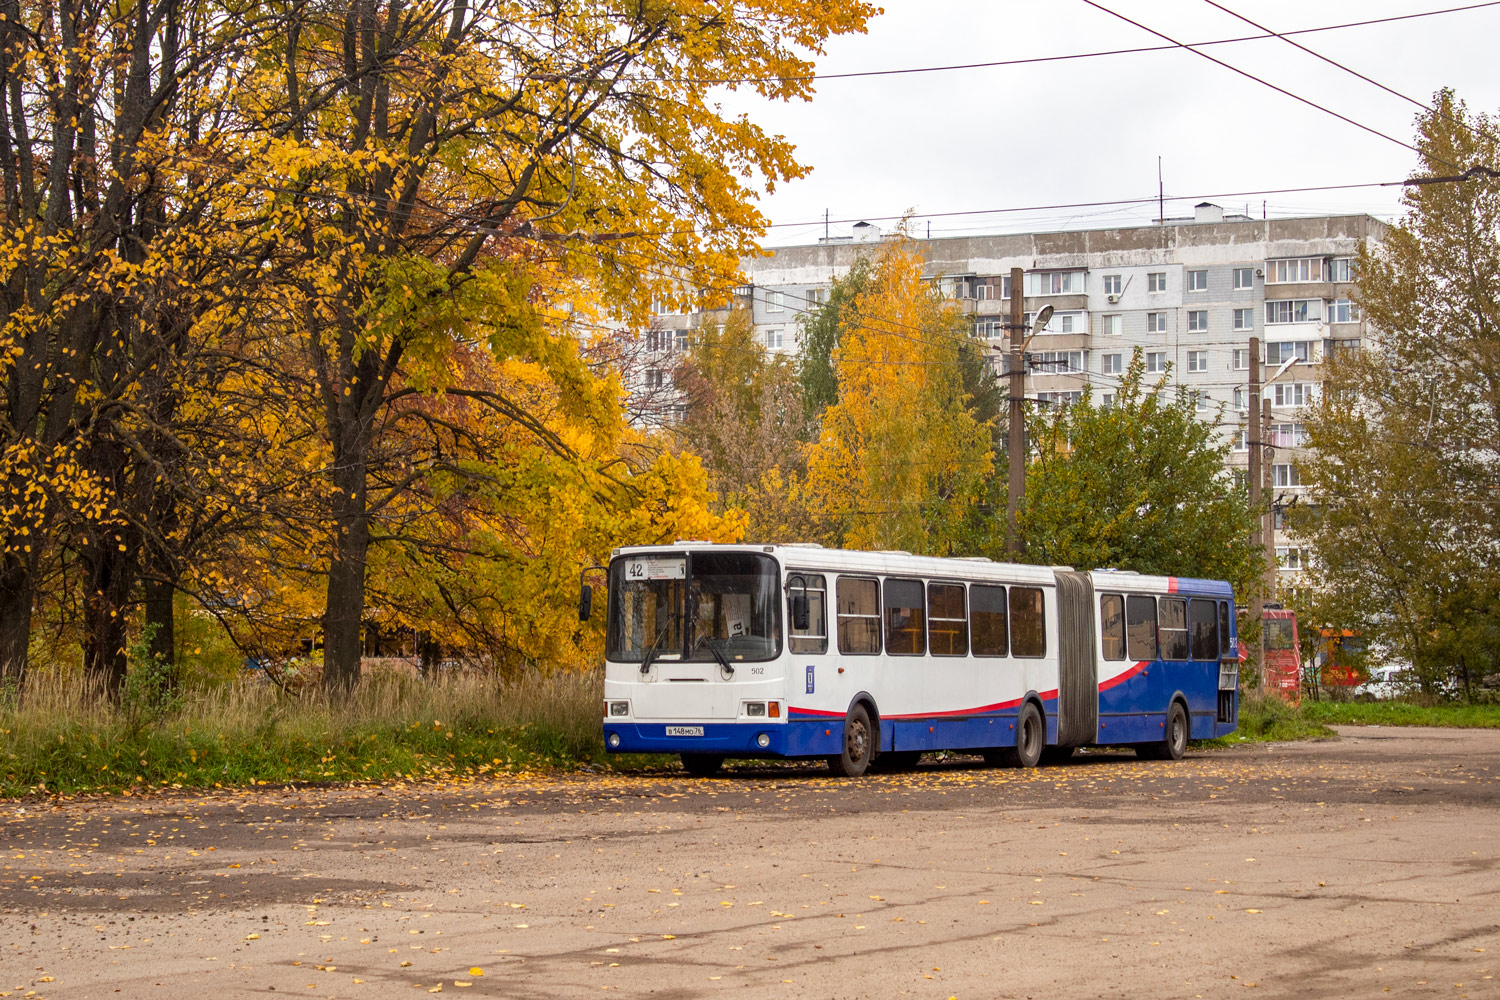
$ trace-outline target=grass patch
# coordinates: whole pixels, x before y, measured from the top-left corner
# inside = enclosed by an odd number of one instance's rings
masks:
[[[1386,726],[1423,726],[1469,728],[1500,728],[1500,704],[1435,705],[1426,706],[1400,701],[1376,702],[1303,702],[1302,711],[1306,717],[1327,724],[1377,725]]]
[[[1195,742],[1195,746],[1226,747],[1249,741],[1266,742],[1329,738],[1336,735],[1326,724],[1325,720],[1310,716],[1301,708],[1288,705],[1279,698],[1254,691],[1241,690],[1238,729],[1228,736]]]
[[[610,760],[603,749],[601,726],[602,678],[595,674],[559,673],[502,684],[483,676],[459,676],[430,681],[388,673],[371,675],[348,699],[331,699],[314,692],[292,698],[263,683],[234,683],[184,691],[163,708],[132,703],[129,693],[117,706],[84,697],[79,685],[53,672],[34,674],[23,702],[0,706],[0,796],[120,791],[138,787],[230,787],[288,783],[455,779],[545,767],[644,766],[658,759],[644,756]]]

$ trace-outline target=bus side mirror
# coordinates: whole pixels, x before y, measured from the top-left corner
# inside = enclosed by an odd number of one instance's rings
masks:
[[[790,599],[792,626],[795,631],[808,631],[810,623],[810,602],[808,596],[804,595],[793,595]]]
[[[580,621],[587,621],[590,617],[592,602],[592,586],[584,583],[581,587],[578,613]]]

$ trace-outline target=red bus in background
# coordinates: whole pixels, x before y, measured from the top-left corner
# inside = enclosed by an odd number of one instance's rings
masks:
[[[1263,667],[1263,686],[1266,691],[1278,693],[1284,701],[1294,705],[1301,703],[1301,660],[1296,615],[1293,610],[1267,603],[1264,608],[1262,625]]]
[[[1268,692],[1273,692],[1292,705],[1301,704],[1301,663],[1296,613],[1277,604],[1265,604],[1262,613],[1262,688]],[[1239,651],[1241,661],[1247,660],[1248,651],[1241,641]]]

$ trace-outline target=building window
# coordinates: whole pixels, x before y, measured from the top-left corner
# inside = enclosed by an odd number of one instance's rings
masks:
[[[1208,312],[1205,310],[1190,310],[1188,313],[1188,332],[1207,332],[1208,328]]]
[[[1195,398],[1195,403],[1197,412],[1202,413],[1208,412],[1212,407],[1213,403],[1212,398],[1207,392],[1199,392],[1194,394]]]
[[[1277,546],[1276,551],[1276,556],[1279,567],[1283,570],[1291,572],[1298,572],[1304,568],[1305,560],[1303,550],[1297,547],[1289,547]]]
[[[1084,280],[1086,272],[1082,270],[1068,271],[1034,272],[1025,274],[1025,295],[1035,295],[1080,294],[1084,292]]]
[[[1234,349],[1232,352],[1232,366],[1233,370],[1248,370],[1249,353],[1249,349]]]
[[[1118,336],[1122,334],[1123,330],[1123,316],[1120,314],[1103,315],[1103,334],[1111,336]]]
[[[1273,387],[1274,393],[1273,404],[1278,407],[1298,407],[1311,404],[1315,398],[1315,383],[1276,383]]]
[[[1320,257],[1272,260],[1267,262],[1265,283],[1320,282],[1324,280],[1324,259]]]
[[[811,308],[817,308],[822,306],[827,303],[828,289],[819,287],[821,288],[813,288],[808,290],[805,297],[807,305]]]
[[[667,353],[672,351],[676,342],[672,331],[658,330],[651,330],[646,333],[647,351]]]
[[[768,329],[765,334],[765,344],[767,348],[773,350],[780,349],[783,345],[784,330],[780,329]]]
[[[1248,434],[1246,428],[1241,427],[1236,431],[1231,451],[1243,453],[1248,451]]]
[[[1350,258],[1333,258],[1329,264],[1329,273],[1328,280],[1335,282],[1348,282],[1353,280],[1354,268],[1354,260]]]
[[[1207,270],[1187,270],[1187,291],[1191,292],[1206,291],[1208,287],[1208,274]]]
[[[1248,331],[1253,330],[1253,308],[1237,308],[1233,310],[1233,329],[1236,331]]]
[[[1304,446],[1306,439],[1305,424],[1298,422],[1292,423],[1280,423],[1271,425],[1271,443],[1274,447],[1283,448],[1299,448]]]
[[[1106,295],[1120,295],[1122,291],[1122,276],[1118,274],[1103,275],[1104,291]]]
[[[1115,353],[1102,355],[1101,364],[1101,374],[1121,374],[1123,370],[1122,367],[1122,354]]]
[[[1076,404],[1081,402],[1083,394],[1081,390],[1078,391],[1046,392],[1037,392],[1034,398],[1040,403],[1052,408],[1060,408]]]
[[[1232,405],[1235,410],[1242,414],[1246,413],[1248,409],[1247,403],[1248,391],[1243,387],[1237,387],[1233,389],[1232,398]]]
[[[975,329],[975,336],[982,339],[1005,339],[1007,332],[1005,328],[1006,321],[999,319],[976,320]]]
[[[1103,393],[1100,398],[1100,404],[1102,409],[1109,409],[1113,407],[1116,397],[1115,393]]]
[[[776,313],[784,311],[785,303],[785,293],[780,291],[768,291],[766,294],[765,304],[767,312]]]
[[[1266,365],[1271,366],[1277,366],[1295,358],[1300,363],[1312,363],[1315,356],[1315,341],[1296,341],[1294,342],[1267,342],[1266,347]]]
[[[1166,314],[1162,312],[1147,313],[1146,319],[1148,332],[1165,332],[1167,328],[1166,319]]]
[[[1269,325],[1315,322],[1322,320],[1322,299],[1305,299],[1303,300],[1269,300],[1265,302],[1265,322]]]
[[[1157,293],[1166,291],[1166,272],[1150,272],[1147,274],[1148,284],[1148,292]]]
[[[1252,268],[1235,268],[1233,271],[1233,288],[1236,290],[1244,290],[1253,289],[1254,283],[1254,273]]]
[[[1187,367],[1189,372],[1206,372],[1208,369],[1208,352],[1200,350],[1191,350],[1187,352]]]
[[[1167,356],[1165,352],[1148,352],[1145,354],[1146,370],[1149,373],[1164,373],[1167,369]]]
[[[1345,323],[1358,322],[1360,318],[1359,306],[1346,298],[1329,302],[1329,323]]]
[[[667,383],[667,374],[662,368],[651,367],[646,370],[646,385],[648,389],[659,389],[664,387]]]
[[[1032,355],[1032,367],[1043,371],[1060,372],[1079,372],[1086,371],[1086,365],[1083,351],[1044,351]]]

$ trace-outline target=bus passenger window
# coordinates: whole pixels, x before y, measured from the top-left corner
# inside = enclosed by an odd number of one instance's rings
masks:
[[[936,656],[965,656],[968,651],[968,629],[964,587],[960,584],[939,584],[933,583],[928,585],[929,623],[928,628],[931,653]]]
[[[875,654],[880,652],[880,616],[877,580],[840,577],[836,584],[838,646],[841,653],[862,654]]]
[[[1162,659],[1179,661],[1188,659],[1189,649],[1186,608],[1186,600],[1174,598],[1162,598],[1159,604]]]
[[[1040,588],[1010,587],[1011,638],[1012,655],[1020,657],[1040,657],[1046,655],[1046,641],[1043,593]]]
[[[886,652],[890,655],[922,655],[926,650],[925,629],[925,609],[921,581],[886,579],[884,584]]]
[[[793,653],[805,653],[822,654],[827,652],[826,580],[822,574],[793,573],[787,577],[788,622],[794,626],[789,629],[789,650]],[[794,617],[791,612],[792,602],[795,597],[806,597],[808,609],[808,621],[806,630],[795,629]]]
[[[1100,594],[1100,631],[1103,658],[1107,660],[1123,660],[1125,656],[1125,631],[1123,598],[1117,594]]]
[[[1126,608],[1127,615],[1128,657],[1134,661],[1154,661],[1157,657],[1157,633],[1156,602],[1151,596],[1127,596]]]
[[[1008,651],[1007,609],[1007,595],[1004,587],[975,585],[970,589],[971,609],[970,620],[974,656],[1006,656]]]
[[[1215,602],[1207,599],[1192,599],[1189,606],[1191,658],[1195,660],[1217,660],[1219,653],[1219,643]]]
[[[1233,651],[1231,647],[1231,631],[1230,619],[1231,611],[1229,603],[1221,601],[1219,605],[1219,634],[1220,656],[1230,656]]]

